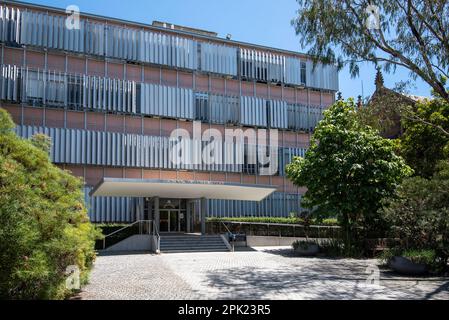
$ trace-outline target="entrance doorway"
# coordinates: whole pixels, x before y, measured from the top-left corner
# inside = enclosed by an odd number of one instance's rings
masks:
[[[145,219],[157,221],[159,220],[158,231],[165,233],[198,233],[202,232],[202,225],[200,205],[199,200],[175,199],[160,199],[156,202],[155,198],[145,198],[143,209]],[[159,212],[157,215],[156,208],[157,203],[158,204]]]
[[[186,232],[185,210],[175,209],[160,209],[160,232]]]

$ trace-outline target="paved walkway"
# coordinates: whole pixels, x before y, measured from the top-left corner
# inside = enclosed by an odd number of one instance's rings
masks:
[[[386,271],[380,271],[380,280],[378,285],[367,282],[369,276],[376,273],[376,260],[328,259],[294,257],[290,248],[257,248],[256,250],[230,253],[187,253],[167,254],[158,256],[146,254],[136,255],[102,256],[98,257],[91,278],[90,284],[86,286],[79,297],[83,299],[149,299],[154,300],[177,299],[445,299],[449,299],[449,280],[434,278],[411,279],[394,275]]]

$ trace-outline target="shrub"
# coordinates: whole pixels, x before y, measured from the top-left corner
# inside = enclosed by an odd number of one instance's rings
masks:
[[[402,252],[402,256],[406,258],[407,258],[414,263],[427,265],[428,266],[434,265],[435,262],[437,258],[436,256],[436,252],[434,250],[424,249],[418,250],[414,249],[410,249]]]
[[[312,241],[297,240],[291,244],[294,250],[301,249],[306,250],[310,245],[314,245],[317,244],[316,242]]]
[[[82,181],[53,165],[49,160],[47,139],[40,136],[30,141],[19,138],[13,131],[14,124],[6,111],[0,108],[0,271],[0,299],[62,299],[73,293],[65,287],[66,267],[73,265],[79,266],[82,284],[87,281],[89,270],[95,258],[94,243],[98,233],[88,219],[82,191]]]
[[[412,262],[418,264],[422,264],[427,266],[430,272],[437,274],[441,273],[444,269],[436,251],[432,249],[413,249],[403,250],[399,248],[392,248],[388,250],[386,250],[378,257],[382,264],[387,265],[394,256],[400,256],[408,259]]]
[[[284,224],[297,224],[304,225],[306,221],[303,218],[295,217],[284,218],[280,217],[241,217],[239,218],[209,218],[207,222],[219,222],[223,221],[224,222],[228,221],[237,222],[261,223]],[[325,219],[312,219],[309,221],[310,225],[329,226],[338,226],[338,221],[333,218],[329,218]]]
[[[437,170],[432,179],[428,179],[417,177],[406,179],[398,189],[397,197],[389,199],[385,202],[385,206],[382,212],[386,219],[393,227],[393,237],[399,237],[402,241],[402,245],[398,248],[402,250],[417,249],[424,250],[431,249],[435,251],[442,266],[446,266],[449,255],[449,161],[439,163]]]
[[[335,258],[345,257],[360,258],[363,256],[361,248],[355,244],[349,244],[341,239],[327,239],[326,241],[320,242],[320,250],[325,256]]]

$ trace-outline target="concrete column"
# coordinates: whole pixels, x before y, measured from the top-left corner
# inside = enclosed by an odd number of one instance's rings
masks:
[[[191,209],[192,203],[191,201],[187,201],[186,219],[186,231],[187,233],[191,233],[191,220],[192,214]]]
[[[157,228],[160,233],[160,218],[159,201],[159,197],[154,197],[153,203],[154,209],[154,220]]]
[[[204,236],[206,233],[206,216],[207,202],[206,198],[201,198],[201,232]]]

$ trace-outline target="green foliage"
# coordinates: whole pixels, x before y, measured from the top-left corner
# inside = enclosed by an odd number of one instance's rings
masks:
[[[331,212],[336,216],[344,230],[347,250],[363,237],[360,231],[366,232],[374,226],[382,224],[381,217],[376,213],[381,205],[381,200],[392,195],[402,180],[413,172],[405,163],[403,159],[395,154],[394,150],[395,146],[394,142],[380,137],[376,131],[367,126],[362,125],[358,119],[355,103],[351,99],[346,102],[338,101],[326,111],[324,117],[315,130],[310,147],[304,158],[295,158],[293,162],[287,166],[286,172],[288,177],[295,185],[307,187],[307,191],[303,199],[302,205],[308,208],[318,208],[322,212]]]
[[[35,135],[31,137],[31,142],[34,146],[43,151],[47,153],[50,153],[51,147],[51,138],[43,134],[35,134]]]
[[[320,242],[320,252],[324,255],[328,257],[335,258],[346,257],[357,258],[361,258],[363,255],[363,253],[358,245],[345,242],[341,239],[333,238]]]
[[[400,142],[400,152],[407,162],[415,171],[416,175],[429,178],[434,174],[436,164],[441,160],[447,159],[449,154],[449,134],[446,134],[435,126],[439,126],[449,132],[449,103],[441,99],[436,99],[422,102],[417,105],[416,115],[411,119],[407,118],[403,118],[403,125],[405,132]],[[416,121],[416,116],[425,121]],[[432,125],[426,123],[431,123]]]
[[[50,163],[48,154],[43,148],[34,146],[32,142],[19,138],[12,130],[14,124],[6,111],[0,108],[0,270],[0,299],[61,299],[72,293],[65,287],[66,267],[76,265],[80,268],[82,282],[86,282],[89,270],[95,258],[94,243],[98,233],[89,221],[84,204],[81,181]],[[33,141],[46,141],[39,138]]]
[[[434,264],[437,257],[435,252],[436,251],[427,249],[428,250],[422,250],[410,249],[402,252],[402,256],[409,259],[411,261],[418,264],[422,264],[430,266]]]
[[[314,245],[318,243],[311,241],[297,240],[292,243],[292,246],[294,250],[300,249],[299,248],[303,250],[307,250],[308,249],[310,245]]]
[[[208,218],[208,222],[219,222],[223,221],[224,222],[228,221],[237,222],[262,223],[281,224],[297,224],[304,225],[306,221],[302,218],[288,218],[266,217],[244,217],[240,218]],[[310,225],[329,226],[338,226],[338,221],[332,218],[324,219],[323,220],[313,219],[309,221]]]
[[[392,258],[396,256],[401,256],[408,259],[413,263],[422,264],[426,265],[431,273],[439,274],[444,270],[444,266],[442,263],[440,258],[435,250],[431,249],[410,249],[392,248],[382,252],[378,258],[383,265],[387,266]]]
[[[385,206],[382,210],[383,215],[388,222],[393,226],[393,236],[398,237],[404,241],[401,249],[434,249],[441,261],[442,265],[446,263],[449,256],[449,160],[439,163],[432,179],[428,179],[417,177],[406,179],[398,189],[397,197],[385,200]]]
[[[370,62],[374,64],[384,63],[384,70],[393,71],[399,66],[409,70],[413,78],[419,77],[424,81],[441,97],[449,102],[449,95],[447,91],[445,78],[448,73],[449,57],[449,37],[447,37],[449,8],[446,1],[423,1],[419,0],[403,1],[379,0],[349,0],[345,1],[333,0],[297,0],[299,6],[297,18],[292,22],[298,35],[302,46],[309,49],[308,53],[322,61],[337,63],[341,69],[344,65],[348,65],[352,76],[357,76],[359,72],[359,65],[364,62]],[[371,29],[367,24],[372,13],[367,10],[369,5],[376,5],[379,10],[379,25]]]

